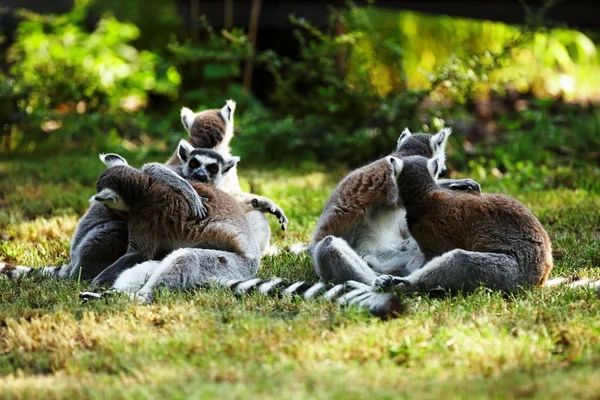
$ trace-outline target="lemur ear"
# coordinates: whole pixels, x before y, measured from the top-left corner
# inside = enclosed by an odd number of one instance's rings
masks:
[[[394,157],[389,157],[388,161],[389,161],[392,167],[392,171],[394,175],[396,179],[400,174],[403,168],[403,162],[400,158]]]
[[[190,157],[191,153],[194,149],[194,148],[190,143],[183,139],[181,139],[178,145],[177,154],[180,160],[184,163],[188,161]]]
[[[240,157],[236,156],[234,156],[226,160],[223,166],[222,174],[224,175],[225,174],[236,165],[240,161]]]
[[[432,178],[437,179],[437,178],[442,170],[443,169],[443,165],[439,157],[435,157],[428,160],[427,165],[428,171],[432,177]]]
[[[118,165],[128,165],[128,163],[124,158],[117,154],[113,153],[109,153],[107,154],[100,154],[99,157],[101,161],[102,162],[108,167],[112,167]]]
[[[431,141],[431,147],[435,156],[441,153],[445,153],[445,149],[447,141],[452,132],[451,128],[447,127],[442,129],[436,134],[432,136]]]
[[[186,107],[182,107],[180,115],[181,115],[181,121],[184,127],[189,134],[191,127],[195,118],[195,113],[190,109]]]
[[[236,102],[230,99],[226,101],[226,105],[220,110],[220,112],[225,122],[232,122],[233,120],[233,116],[236,106]]]
[[[397,146],[396,150],[398,151],[402,143],[412,135],[408,128],[405,128],[399,137],[397,142]]]

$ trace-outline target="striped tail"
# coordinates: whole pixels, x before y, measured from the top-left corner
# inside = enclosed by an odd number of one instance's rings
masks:
[[[265,295],[297,296],[307,300],[317,299],[321,298],[325,300],[335,302],[342,306],[352,305],[367,309],[373,315],[383,319],[395,318],[405,312],[405,306],[395,294],[374,292],[371,286],[356,282],[350,281],[343,284],[309,283],[302,281],[291,283],[287,282],[280,278],[275,277],[267,280],[258,278],[242,281],[237,280],[221,281],[215,283],[228,287],[238,296],[243,296],[255,292]]]
[[[559,287],[566,286],[572,288],[594,288],[600,291],[600,279],[581,278],[577,276],[571,276],[567,277],[559,277],[547,280],[543,287]]]
[[[50,266],[52,267],[33,268],[14,264],[10,263],[0,262],[0,276],[5,275],[9,277],[14,279],[20,277],[28,275],[33,272],[34,273],[39,273],[43,276],[54,276],[63,277],[61,272],[63,271],[63,267],[58,267]]]

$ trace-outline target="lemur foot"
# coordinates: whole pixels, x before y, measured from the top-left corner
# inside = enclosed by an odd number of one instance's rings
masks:
[[[407,279],[391,275],[379,275],[373,284],[373,289],[376,291],[388,291],[391,289],[400,289],[411,286],[410,282]]]
[[[281,226],[281,229],[285,231],[289,222],[288,219],[282,209],[281,209],[272,202],[262,201],[254,197],[251,202],[253,208],[266,212],[270,213],[277,217],[279,222]]]

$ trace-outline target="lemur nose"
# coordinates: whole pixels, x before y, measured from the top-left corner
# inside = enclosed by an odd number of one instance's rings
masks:
[[[207,183],[208,181],[208,177],[206,174],[196,172],[198,173],[194,173],[193,176],[194,180],[196,180],[203,183]]]

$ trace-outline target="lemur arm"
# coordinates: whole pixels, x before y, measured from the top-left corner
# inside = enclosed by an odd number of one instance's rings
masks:
[[[166,184],[178,193],[183,194],[191,209],[193,217],[197,219],[204,219],[207,215],[207,211],[202,202],[207,200],[206,198],[199,196],[190,183],[180,176],[170,168],[160,163],[147,163],[140,169],[150,176]]]
[[[278,205],[271,200],[263,196],[242,192],[231,194],[245,212],[256,210],[266,213],[272,214],[278,218],[282,230],[286,230],[289,221],[284,212]]]
[[[480,184],[469,178],[464,179],[442,179],[437,181],[438,186],[442,188],[458,191],[465,191],[472,192],[481,193],[481,188]]]

